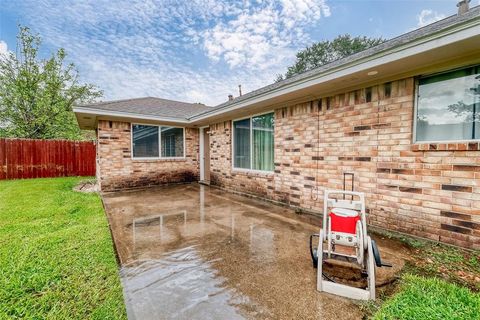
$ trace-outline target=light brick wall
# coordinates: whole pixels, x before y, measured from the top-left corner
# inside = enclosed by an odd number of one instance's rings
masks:
[[[98,167],[97,177],[102,191],[110,191],[122,189],[148,186],[168,183],[198,181],[199,173],[199,140],[198,129],[194,128],[185,128],[185,135],[186,150],[185,159],[134,160],[131,156],[131,127],[129,122],[107,121],[100,120],[98,124],[98,144],[97,155]]]
[[[406,79],[390,83],[390,95],[385,97],[386,89],[384,84],[322,99],[320,110],[318,100],[275,110],[275,170],[272,174],[239,172],[231,169],[231,121],[210,125],[212,183],[233,190],[257,195],[307,209],[322,210],[323,189],[343,189],[343,173],[354,173],[354,190],[366,193],[370,224],[384,228],[474,249],[480,249],[480,153],[478,143],[442,144],[412,144],[414,108],[414,79]]]
[[[273,198],[273,174],[257,173],[237,170],[232,173],[231,150],[231,121],[227,121],[211,125],[209,129],[210,139],[210,157],[211,179],[212,183],[226,188],[254,194],[269,198]]]

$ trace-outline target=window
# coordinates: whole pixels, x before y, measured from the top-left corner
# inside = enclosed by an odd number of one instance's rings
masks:
[[[390,82],[388,82],[384,84],[384,97],[386,98],[390,98],[391,96],[391,87],[392,83]]]
[[[132,125],[133,139],[133,157],[140,158],[155,158],[159,156],[159,147],[158,126],[138,125]]]
[[[251,145],[250,136],[250,118],[245,120],[235,121],[234,124],[234,167],[247,169],[251,168],[250,153],[250,143]]]
[[[132,126],[132,138],[133,158],[159,158],[180,157],[184,157],[184,128],[158,126],[134,124]]]
[[[162,154],[162,157],[183,157],[183,152],[184,148],[183,141],[183,128],[171,127],[161,127]]]
[[[419,79],[418,88],[417,110],[416,119],[416,141],[442,141],[469,140],[480,139],[480,67],[478,66],[453,71]]]
[[[274,117],[273,113],[263,115],[254,117],[233,122],[233,144],[234,148],[233,153],[233,164],[234,168],[259,170],[264,171],[274,171]]]
[[[365,98],[367,103],[372,101],[372,87],[369,87],[365,89]]]

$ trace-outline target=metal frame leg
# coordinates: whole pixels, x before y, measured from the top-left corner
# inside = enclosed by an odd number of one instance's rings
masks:
[[[319,243],[317,249],[317,257],[318,261],[317,268],[317,290],[321,292],[323,291],[323,276],[322,272],[323,264],[323,230],[320,230],[319,237]]]

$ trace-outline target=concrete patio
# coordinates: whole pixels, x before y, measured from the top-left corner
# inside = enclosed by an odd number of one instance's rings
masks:
[[[184,184],[133,191],[103,194],[103,198],[121,265],[121,273],[129,319],[252,319],[359,319],[363,316],[358,304],[352,301],[316,291],[316,270],[312,268],[308,245],[309,234],[319,231],[319,219],[306,215],[299,215],[290,209],[266,202],[228,193],[218,189],[196,184]],[[394,268],[377,273],[378,282],[385,282],[403,266],[402,255],[408,255],[407,249],[397,242],[377,238],[384,258],[394,263]]]

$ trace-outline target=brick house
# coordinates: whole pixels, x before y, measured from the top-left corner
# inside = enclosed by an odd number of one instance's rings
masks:
[[[97,129],[97,177],[103,192],[168,183],[202,181],[227,189],[250,194],[308,210],[321,211],[323,189],[352,189],[366,193],[370,225],[475,249],[480,249],[480,127],[479,123],[480,97],[480,6],[395,38],[373,48],[246,94],[214,107],[155,98],[144,98],[98,103],[74,108],[81,129]]]

